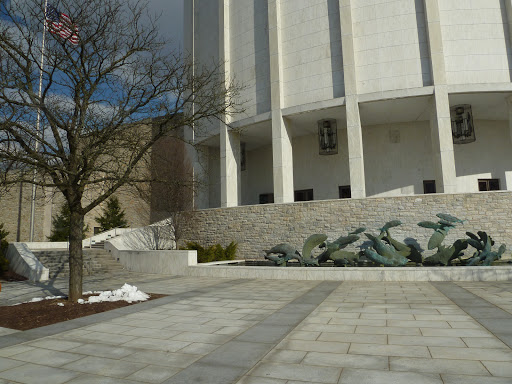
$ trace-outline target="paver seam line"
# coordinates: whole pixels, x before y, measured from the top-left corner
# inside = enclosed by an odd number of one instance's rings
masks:
[[[512,315],[486,300],[474,294],[462,287],[452,282],[430,282],[441,293],[451,300],[469,316],[477,322],[485,329],[505,344],[512,349],[512,343],[500,337],[500,334],[490,329],[481,322],[479,317],[470,314],[466,309],[469,306],[465,304],[459,304],[458,299],[450,295],[450,291],[458,291],[458,295],[469,297],[473,303],[478,303],[480,302],[495,308],[490,311],[503,312],[509,318],[499,318],[505,322],[509,322],[512,326]],[[481,318],[481,320],[485,320],[485,318]],[[506,330],[506,325],[503,326]]]
[[[235,280],[225,281],[209,286],[208,289],[200,288],[196,290],[169,295],[165,297],[109,311],[67,321],[30,330],[18,332],[11,334],[0,336],[0,349],[45,337],[54,335],[63,332],[62,328],[65,327],[65,331],[91,325],[107,320],[109,320],[129,314],[179,301],[202,294],[209,293],[212,288],[219,288],[223,287],[234,286],[243,282],[252,281],[247,279],[237,279]]]
[[[432,286],[433,285],[443,294],[447,297],[471,317],[476,320],[476,318],[467,312],[464,308],[469,307],[490,307],[492,311],[499,312],[507,318],[509,317],[512,318],[512,315],[498,306],[479,296],[452,282],[432,282]],[[454,287],[451,290],[459,291],[456,295],[450,294],[450,290],[445,286],[450,286]],[[473,303],[473,305],[464,304],[465,301]],[[484,305],[474,305],[475,301],[477,303],[481,303]],[[458,296],[463,296],[464,298],[459,299]]]
[[[77,371],[68,368],[64,368],[65,365],[72,363],[79,362],[85,358],[90,357],[89,355],[82,355],[82,357],[74,361],[66,363],[60,366],[52,366],[34,362],[28,361],[18,360],[14,357],[12,357],[13,360],[23,362],[23,364],[13,368],[20,368],[29,364],[40,366],[45,368],[49,367],[57,370],[61,370],[69,372],[78,374],[78,376],[72,378],[62,383],[65,384],[84,376],[91,374],[105,378],[110,379],[118,379],[123,380],[127,378],[131,373],[121,378],[113,376],[109,376],[105,375],[95,372],[85,372]],[[146,365],[133,373],[138,372],[141,370],[146,368],[152,364],[148,363],[138,363],[141,364],[146,364]],[[112,360],[123,361],[122,359],[112,358],[108,358]],[[13,381],[10,379],[12,383],[18,383],[23,384],[23,382]],[[52,352],[52,349],[47,351]]]
[[[268,343],[257,343],[263,345],[263,350],[255,360],[248,361],[246,366],[243,367],[243,373],[226,379],[223,384],[235,383],[243,377],[252,369],[286,337],[302,321],[310,314],[344,282],[339,281],[325,281],[319,283],[280,309],[276,311],[263,320],[251,327],[241,334],[221,346],[220,348],[229,349],[230,344],[235,342],[250,343],[243,340],[243,335],[248,332],[253,332],[259,328],[265,326],[265,320],[269,317],[277,314],[281,311],[286,311],[286,306],[296,304],[301,302],[301,298],[311,296],[317,296],[317,302],[315,307],[306,309],[300,319],[296,320],[293,324],[288,325],[287,330],[281,335],[277,335],[273,341]],[[190,365],[177,374],[162,383],[163,384],[171,384],[184,383],[182,376],[193,375],[195,369],[200,372],[202,367],[208,364],[208,354]],[[221,354],[217,349],[216,358],[222,358]],[[318,291],[323,293],[319,298]],[[238,364],[236,367],[240,367]]]
[[[512,293],[512,284],[511,284],[508,282],[505,282],[510,284],[500,284],[500,289],[507,292],[508,293]],[[458,284],[454,284],[457,286],[461,288],[465,289],[464,287],[457,283],[465,283],[463,282],[455,282]],[[499,308],[506,312],[510,313],[510,312],[500,307],[499,305],[493,304],[494,305]],[[485,300],[487,300],[478,295],[474,294],[476,296],[481,298]],[[494,283],[506,283],[504,282],[498,281]],[[472,292],[468,290],[471,294]],[[510,287],[510,288],[508,287],[509,285]]]
[[[487,364],[484,364],[481,360],[480,362],[481,364],[484,368],[489,374],[491,377],[495,377],[494,376],[490,371],[486,365]]]

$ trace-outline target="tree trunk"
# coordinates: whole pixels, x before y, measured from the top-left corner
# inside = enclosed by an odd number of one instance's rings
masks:
[[[84,216],[71,207],[70,208],[71,213],[70,218],[69,256],[69,300],[76,303],[82,296],[82,286],[83,264],[82,244]]]

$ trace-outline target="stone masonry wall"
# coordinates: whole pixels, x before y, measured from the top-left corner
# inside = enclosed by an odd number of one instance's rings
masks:
[[[185,232],[187,240],[193,240],[205,245],[219,243],[225,246],[234,240],[239,244],[237,254],[238,258],[252,258],[261,257],[262,251],[280,243],[286,242],[294,245],[300,250],[305,239],[313,233],[326,233],[331,241],[361,226],[367,227],[367,232],[378,234],[378,229],[388,221],[396,219],[401,220],[403,224],[391,230],[392,236],[401,242],[404,238],[408,242],[417,241],[422,249],[426,249],[428,240],[434,231],[417,226],[418,222],[427,220],[437,222],[436,213],[447,213],[467,221],[449,232],[444,244],[450,244],[457,239],[466,237],[465,231],[475,232],[482,230],[491,235],[498,245],[504,242],[507,246],[506,256],[510,254],[512,247],[512,192],[505,191],[465,194],[438,194],[397,197],[329,200],[280,204],[257,205],[203,210],[194,212],[193,220]],[[363,235],[352,249],[356,249],[367,238]]]

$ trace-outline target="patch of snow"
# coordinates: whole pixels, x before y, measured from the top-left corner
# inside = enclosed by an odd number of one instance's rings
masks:
[[[62,306],[63,308],[64,304],[62,303],[57,303],[58,306]]]
[[[112,291],[105,291],[99,292],[99,296],[93,296],[89,297],[87,301],[77,301],[80,303],[95,303],[104,302],[125,301],[131,303],[137,301],[145,301],[149,299],[149,295],[141,291],[136,287],[128,284],[123,284],[122,288]]]
[[[40,297],[38,297],[34,298],[29,301],[18,303],[12,305],[10,306],[14,306],[27,303],[39,302],[44,300],[59,299],[65,298],[67,296],[48,296],[44,298]]]
[[[87,291],[82,293],[84,295],[100,294],[100,293],[104,291]]]
[[[39,302],[44,300],[44,298],[39,297],[37,298],[33,298],[32,300],[25,302],[28,303],[35,302]]]
[[[109,291],[91,291],[83,292],[84,295],[99,294],[99,296],[92,296],[85,300],[83,299],[78,299],[78,303],[81,304],[105,302],[124,301],[130,303],[140,301],[147,301],[151,297],[147,294],[141,291],[136,287],[125,283],[120,289]],[[62,299],[67,297],[65,296],[48,296],[44,298],[40,297],[34,298],[32,300],[14,304],[12,306],[20,305],[21,304],[53,299]],[[64,303],[58,303],[59,306],[64,306]]]

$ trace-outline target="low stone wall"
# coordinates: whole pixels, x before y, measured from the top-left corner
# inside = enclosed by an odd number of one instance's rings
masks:
[[[426,220],[437,221],[436,213],[448,213],[466,221],[464,225],[459,225],[451,230],[444,243],[449,244],[457,239],[467,237],[464,232],[484,230],[493,237],[497,244],[505,243],[507,247],[506,255],[510,255],[512,248],[512,191],[498,191],[466,194],[438,194],[397,197],[329,200],[280,204],[270,204],[201,210],[195,212],[190,225],[184,231],[188,240],[197,241],[205,245],[219,243],[225,246],[234,240],[239,244],[237,255],[240,259],[261,257],[262,251],[280,243],[286,242],[294,245],[300,250],[305,239],[310,235],[316,233],[326,233],[331,241],[361,226],[367,227],[368,232],[375,233],[388,221],[397,219],[402,221],[402,225],[391,230],[394,238],[408,242],[417,241],[422,249],[426,249],[428,240],[433,231],[417,226],[418,222]],[[363,236],[351,249],[356,249],[367,238]]]
[[[424,281],[512,281],[512,267],[508,266],[488,267],[490,266],[456,267],[350,267],[345,268],[313,267],[271,267],[211,265],[198,264],[187,269],[187,275],[201,277],[214,277],[236,279],[260,279],[283,280],[318,280],[323,281],[327,280],[342,281],[400,281],[405,282]]]

